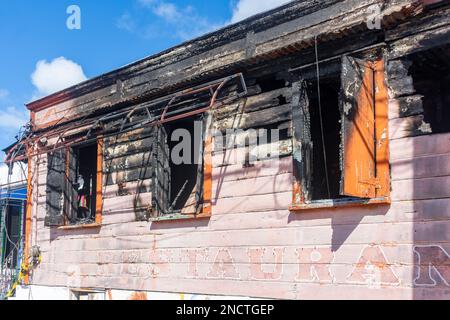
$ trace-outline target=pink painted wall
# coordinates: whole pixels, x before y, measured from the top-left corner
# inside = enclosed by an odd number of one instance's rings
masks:
[[[339,298],[450,298],[450,270],[449,266],[450,240],[450,180],[448,162],[450,150],[450,135],[441,135],[391,140],[392,184],[393,205],[313,211],[301,213],[290,213],[287,209],[291,198],[290,159],[262,162],[254,168],[244,170],[238,166],[214,169],[214,187],[216,199],[211,220],[175,221],[160,223],[135,222],[132,208],[103,214],[104,223],[100,230],[51,230],[43,226],[44,211],[42,194],[33,233],[33,242],[39,244],[43,252],[42,264],[34,274],[33,283],[39,285],[107,288],[152,291],[177,292],[297,299],[322,298],[328,299]],[[105,205],[117,199],[107,199]]]
[[[61,230],[44,227],[45,205],[45,156],[39,159],[39,169],[34,173],[33,216],[32,243],[40,246],[43,253],[42,263],[33,274],[32,284],[48,286],[67,286],[79,288],[102,288],[146,291],[295,299],[450,299],[450,134],[406,137],[403,120],[392,113],[390,121],[392,180],[392,204],[361,207],[330,209],[293,213],[288,210],[291,200],[291,158],[261,161],[251,168],[243,169],[241,165],[219,166],[223,159],[223,154],[215,154],[213,177],[214,205],[211,219],[161,222],[135,222],[132,197],[108,197],[104,202],[103,224],[100,229]]]

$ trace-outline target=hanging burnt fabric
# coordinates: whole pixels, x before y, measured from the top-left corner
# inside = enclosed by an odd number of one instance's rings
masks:
[[[44,222],[46,226],[63,226],[65,221],[63,211],[65,198],[64,193],[66,182],[66,149],[61,149],[48,153],[47,158],[47,174],[46,197],[46,204],[47,210]]]
[[[375,121],[375,84],[374,71],[370,62],[347,56],[345,56],[342,63],[341,84],[341,99],[342,127],[341,158],[341,168],[342,172],[341,187],[341,195],[358,197],[363,198],[376,198],[379,183],[377,179]]]
[[[294,203],[300,204],[311,200],[311,191],[313,144],[311,134],[311,125],[309,107],[309,100],[307,92],[307,87],[305,81],[302,80],[293,84],[293,90],[292,113],[293,120],[294,142],[293,163],[294,175],[295,179],[294,184]]]
[[[170,181],[171,177],[170,166],[170,152],[168,142],[168,135],[166,130],[162,124],[157,129],[156,137],[154,141],[153,153],[153,184],[152,201],[153,217],[159,217],[168,214],[170,194]]]

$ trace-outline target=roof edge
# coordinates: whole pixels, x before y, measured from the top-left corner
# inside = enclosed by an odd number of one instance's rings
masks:
[[[54,105],[80,96],[88,92],[105,87],[109,85],[113,85],[118,77],[123,76],[129,73],[146,67],[145,62],[164,56],[181,48],[190,46],[194,44],[199,43],[208,39],[212,39],[224,32],[228,30],[238,29],[239,27],[248,26],[258,23],[259,21],[281,13],[285,11],[306,5],[305,1],[299,0],[294,0],[283,5],[267,11],[254,15],[236,23],[231,24],[219,29],[200,36],[146,57],[108,72],[99,75],[75,85],[36,100],[24,104],[29,111],[38,111]],[[321,1],[312,0],[308,8],[320,6]],[[343,2],[343,0],[329,0],[330,4],[339,2]],[[241,38],[245,37],[244,34]]]

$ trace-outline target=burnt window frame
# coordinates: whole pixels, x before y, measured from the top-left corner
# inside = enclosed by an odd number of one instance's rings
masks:
[[[185,214],[171,211],[167,208],[161,206],[161,200],[159,197],[160,192],[156,189],[160,184],[157,178],[158,174],[164,170],[159,168],[160,161],[160,154],[161,144],[165,149],[163,153],[169,153],[170,158],[169,136],[163,124],[157,125],[152,153],[153,162],[152,163],[152,211],[149,220],[155,222],[160,221],[173,220],[194,219],[207,218],[211,217],[212,211],[212,150],[213,138],[211,134],[212,112],[208,111],[185,118],[191,119],[195,122],[199,115],[202,123],[200,147],[201,157],[199,157],[198,170],[196,186],[196,205],[200,210],[195,213],[189,213]],[[162,199],[164,206],[170,207],[170,189],[168,192],[169,199]],[[197,184],[199,179],[201,179],[201,185]],[[169,176],[173,173],[169,172]]]
[[[71,229],[97,227],[101,226],[102,222],[103,198],[103,137],[98,137],[94,142],[87,144],[86,143],[58,148],[47,153],[47,174],[53,171],[54,160],[55,158],[58,172],[57,177],[61,186],[56,190],[49,187],[49,183],[47,180],[47,196],[46,205],[47,211],[44,223],[46,227],[54,228],[55,227],[62,229]],[[71,163],[74,157],[72,152],[77,148],[81,148],[87,145],[96,145],[96,188],[92,192],[92,196],[95,196],[95,208],[91,208],[95,214],[94,220],[86,223],[73,224],[70,220],[73,208],[73,201],[78,201],[78,199],[73,199],[73,193],[71,193],[75,183],[74,178],[74,169],[72,164],[78,166],[78,163]],[[60,202],[58,210],[49,210],[52,201],[48,198],[59,197]]]
[[[384,57],[364,59],[373,74],[374,130],[375,148],[381,148],[381,152],[375,152],[374,159],[376,176],[375,196],[368,197],[346,196],[340,199],[332,199],[312,200],[310,191],[313,177],[312,172],[312,153],[313,143],[311,136],[310,122],[309,103],[303,77],[297,75],[298,80],[293,82],[292,86],[293,92],[293,144],[293,186],[292,203],[289,208],[292,212],[346,206],[378,204],[390,204],[390,182],[389,146],[388,109],[388,98]],[[345,119],[343,108],[344,99],[343,94],[343,83],[342,79],[345,59],[358,59],[351,56],[342,56],[340,70],[341,78],[339,100],[339,105],[341,116],[341,135],[344,129],[342,124]],[[340,156],[341,177],[339,182],[342,190],[345,173],[342,158],[348,151],[343,148],[345,139],[341,136]]]

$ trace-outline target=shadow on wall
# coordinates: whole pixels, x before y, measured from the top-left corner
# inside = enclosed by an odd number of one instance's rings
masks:
[[[340,249],[342,245],[346,243],[348,239],[355,230],[361,223],[364,218],[372,216],[385,216],[390,209],[390,205],[371,205],[367,206],[361,205],[363,206],[338,208],[330,209],[320,209],[303,212],[302,214],[292,213],[289,217],[289,223],[295,221],[331,221],[332,234],[331,245],[332,252],[336,252]],[[325,222],[324,225],[328,225]]]
[[[99,226],[97,227],[87,228],[80,225],[79,228],[69,229],[60,228],[56,227],[51,227],[50,230],[50,242],[52,242],[56,240],[60,237],[68,238],[78,236],[84,236],[89,235],[93,236],[101,234],[100,233],[101,227]]]
[[[410,130],[421,135],[413,138],[411,164],[413,183],[411,195],[414,202],[414,221],[413,254],[414,268],[412,281],[413,285],[413,299],[448,299],[450,295],[450,189],[450,95],[448,89],[450,85],[450,45],[445,45],[420,52],[407,57],[410,62],[409,75],[412,79],[414,93],[421,97],[421,123],[421,128],[427,128],[429,132],[423,132],[414,127]]]

